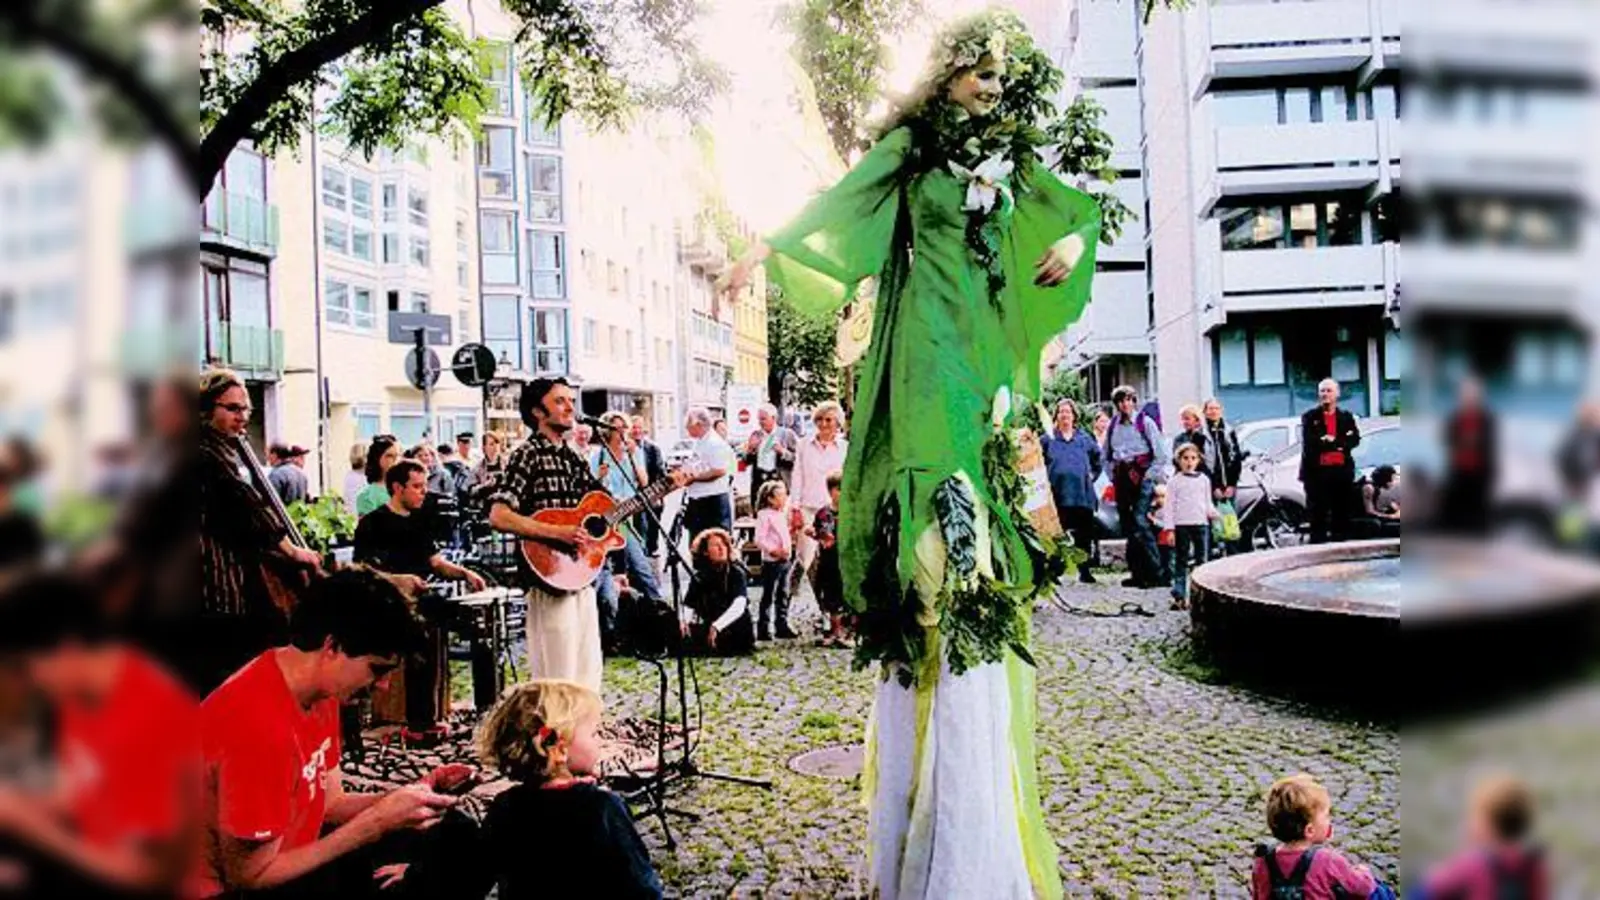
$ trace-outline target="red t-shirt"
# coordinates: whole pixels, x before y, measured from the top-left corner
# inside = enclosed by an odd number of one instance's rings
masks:
[[[277,661],[277,650],[269,650],[256,658],[208,696],[201,705],[203,750],[211,788],[211,828],[243,841],[262,842],[281,839],[280,853],[307,845],[319,839],[325,812],[325,773],[337,770],[341,751],[338,704],[334,699],[321,700],[307,712],[293,697]],[[218,860],[209,859],[206,890],[219,893]]]
[[[119,846],[131,840],[158,840],[173,837],[199,802],[200,745],[198,708],[193,696],[155,663],[133,649],[124,650],[113,688],[99,705],[68,704],[60,708],[56,752],[60,785],[73,822],[85,840],[101,847]]]
[[[1342,466],[1345,462],[1345,454],[1338,450],[1321,452],[1319,463],[1324,466]],[[1337,411],[1330,411],[1323,414],[1326,434],[1337,437]]]
[[[1371,874],[1360,872],[1338,851],[1324,846],[1318,848],[1309,868],[1304,884],[1306,900],[1334,900],[1334,885],[1338,885],[1351,897],[1366,898],[1375,890],[1377,882]],[[1252,876],[1252,900],[1266,900],[1270,897],[1271,881],[1264,858],[1256,857]],[[1280,846],[1276,849],[1274,863],[1280,874],[1286,876],[1292,873],[1303,851],[1288,849]]]

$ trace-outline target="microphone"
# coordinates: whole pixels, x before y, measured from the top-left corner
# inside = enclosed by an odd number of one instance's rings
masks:
[[[576,419],[578,423],[587,425],[593,428],[611,431],[618,431],[622,430],[608,422],[594,416],[582,415],[578,415]]]

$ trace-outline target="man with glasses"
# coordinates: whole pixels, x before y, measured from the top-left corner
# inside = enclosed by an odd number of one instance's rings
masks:
[[[1126,555],[1130,576],[1122,582],[1124,587],[1151,588],[1167,586],[1167,577],[1162,567],[1155,530],[1149,516],[1154,496],[1155,480],[1163,471],[1160,460],[1164,442],[1159,426],[1151,417],[1137,410],[1139,396],[1131,386],[1122,385],[1112,392],[1113,413],[1101,455],[1111,463],[1113,486],[1121,531],[1126,541]]]
[[[207,795],[204,811],[210,835],[195,892],[203,898],[244,891],[247,895],[348,897],[375,895],[374,871],[384,864],[410,863],[403,876],[407,896],[449,897],[451,880],[440,869],[461,856],[475,827],[460,814],[447,815],[457,800],[448,793],[471,777],[472,769],[460,764],[440,766],[414,784],[379,794],[348,794],[342,786],[339,708],[367,694],[421,647],[421,628],[399,588],[374,571],[349,568],[317,582],[293,612],[288,644],[267,650],[238,671],[201,704],[200,725]],[[393,840],[403,832],[426,830],[428,839]]]

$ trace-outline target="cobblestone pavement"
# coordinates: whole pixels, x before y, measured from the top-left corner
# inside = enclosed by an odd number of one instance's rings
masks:
[[[1334,795],[1337,846],[1392,881],[1398,864],[1399,740],[1393,727],[1319,717],[1294,705],[1186,678],[1168,660],[1185,645],[1186,614],[1167,611],[1163,593],[1073,586],[1062,594],[1074,606],[1110,611],[1131,600],[1156,613],[1154,617],[1088,618],[1046,607],[1036,619],[1036,655],[1039,661],[1039,761],[1048,819],[1058,845],[1069,897],[1244,896],[1253,844],[1264,838],[1263,790],[1279,775],[1305,770],[1318,776]],[[800,641],[766,646],[747,659],[700,661],[697,668],[704,699],[705,732],[696,760],[704,768],[774,780],[773,792],[706,781],[675,795],[673,805],[704,814],[699,823],[671,819],[679,846],[667,852],[659,823],[643,820],[641,830],[671,894],[688,897],[861,897],[866,814],[856,780],[827,780],[798,775],[786,766],[794,755],[820,747],[863,740],[873,676],[850,671],[848,653]],[[655,704],[656,670],[627,659],[608,662],[605,679],[607,703],[613,715],[647,715]]]
[[[1537,797],[1537,836],[1552,862],[1559,898],[1600,898],[1600,765],[1596,764],[1600,738],[1600,678],[1584,683],[1572,684],[1486,714],[1406,728],[1403,760],[1405,779],[1402,799],[1406,812],[1404,832],[1408,869],[1449,852],[1461,833],[1462,811],[1473,781],[1489,772],[1508,772],[1528,780]]]

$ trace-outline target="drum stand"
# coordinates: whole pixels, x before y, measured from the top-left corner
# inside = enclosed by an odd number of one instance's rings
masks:
[[[681,758],[670,761],[666,758],[666,738],[669,677],[665,659],[643,659],[657,669],[660,679],[656,768],[638,789],[622,794],[629,801],[642,801],[646,806],[646,815],[657,817],[661,824],[667,849],[672,851],[677,846],[666,817],[670,814],[698,822],[700,814],[666,805],[667,792],[675,786],[702,779],[772,790],[772,781],[706,770],[699,767],[693,759],[695,744],[689,730],[687,681],[693,677],[693,662],[687,659],[681,635],[666,644],[676,669],[678,709],[683,738]],[[642,511],[660,532],[665,546],[670,574],[675,628],[682,622],[683,590],[679,568],[688,573],[690,583],[695,579],[694,570],[677,548],[682,534],[686,497],[670,529],[663,526],[659,515],[652,505],[646,504]],[[600,448],[637,493],[641,490],[629,466],[622,465],[601,434]],[[697,686],[696,699],[700,702]],[[703,726],[703,710],[700,719]]]

